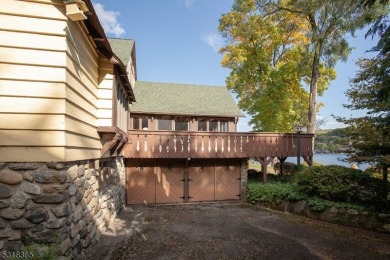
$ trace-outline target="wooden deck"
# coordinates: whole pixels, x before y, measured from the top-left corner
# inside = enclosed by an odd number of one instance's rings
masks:
[[[128,158],[256,158],[262,160],[278,157],[279,158],[296,157],[298,152],[297,145],[297,134],[292,134],[241,132],[195,132],[165,131],[131,130],[128,132],[129,140],[125,148],[125,157]],[[313,134],[300,134],[301,156],[311,165],[313,153],[312,146]]]

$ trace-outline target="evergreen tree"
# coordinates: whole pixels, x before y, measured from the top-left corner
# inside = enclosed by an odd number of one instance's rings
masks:
[[[382,170],[383,178],[383,196],[387,198],[388,188],[388,169],[390,166],[390,54],[390,28],[386,21],[382,19],[381,26],[386,29],[374,30],[379,34],[380,39],[377,45],[372,51],[378,52],[376,56],[370,59],[360,59],[358,62],[360,69],[355,77],[351,81],[351,87],[346,93],[351,103],[343,106],[353,110],[363,110],[367,112],[366,116],[348,119],[337,117],[338,121],[347,124],[346,133],[351,139],[351,145],[354,150],[349,157],[349,161],[362,162],[367,162],[376,165]]]

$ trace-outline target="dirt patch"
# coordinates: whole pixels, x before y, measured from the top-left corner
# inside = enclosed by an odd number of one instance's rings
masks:
[[[86,250],[85,257],[89,259],[255,259],[386,259],[390,259],[390,235],[352,228],[347,228],[286,213],[277,212],[246,204],[236,203],[211,203],[209,204],[185,204],[169,206],[129,206],[123,210],[117,219],[103,235],[100,241]]]

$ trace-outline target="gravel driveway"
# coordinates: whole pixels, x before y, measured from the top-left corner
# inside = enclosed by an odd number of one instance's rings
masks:
[[[85,253],[85,258],[90,260],[95,259],[390,259],[390,235],[352,228],[343,227],[290,214],[270,210],[238,202],[224,203],[189,204],[156,206],[127,206],[107,231],[103,233],[102,238],[97,244],[89,247]]]

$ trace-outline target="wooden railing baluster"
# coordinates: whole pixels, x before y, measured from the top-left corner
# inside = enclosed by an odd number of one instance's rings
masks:
[[[246,133],[230,132],[226,133],[216,132],[190,132],[187,134],[175,131],[158,131],[136,130],[129,130],[129,141],[125,149],[125,156],[129,158],[247,158],[270,157],[295,157],[297,154],[297,134],[262,133]],[[313,135],[305,134],[301,134],[301,155],[312,157],[313,153],[312,145]]]

